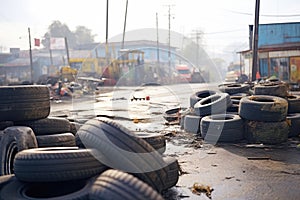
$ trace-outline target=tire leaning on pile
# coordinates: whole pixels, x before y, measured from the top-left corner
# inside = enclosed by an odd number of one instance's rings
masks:
[[[166,165],[161,155],[149,144],[143,139],[138,137],[133,133],[131,131],[107,118],[97,118],[88,121],[78,130],[77,134],[86,148],[91,148],[96,150],[95,156],[104,164],[112,168],[128,172],[137,177],[151,186],[159,192],[163,192],[167,174],[167,172],[164,168]]]
[[[29,86],[1,86],[0,89],[1,96],[0,97],[0,121],[21,121],[42,119],[47,117],[50,113],[50,94],[48,86],[35,85],[37,86],[27,85]]]

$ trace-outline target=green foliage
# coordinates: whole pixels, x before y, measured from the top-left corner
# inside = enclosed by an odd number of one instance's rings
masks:
[[[47,48],[49,48],[50,44],[50,37],[66,37],[67,39],[69,48],[72,48],[79,44],[90,43],[94,42],[94,39],[95,35],[92,35],[91,30],[83,26],[77,26],[75,31],[73,32],[71,31],[67,25],[62,23],[59,21],[53,21],[53,22],[48,28],[48,33],[47,31],[44,35],[44,39],[42,41],[43,46]]]

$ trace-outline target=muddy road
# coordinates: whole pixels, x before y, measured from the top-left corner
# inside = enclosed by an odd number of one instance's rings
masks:
[[[160,86],[128,87],[100,88],[100,95],[92,95],[71,99],[64,99],[60,102],[52,102],[51,107],[51,116],[64,116],[81,123],[96,116],[104,116],[112,118],[129,129],[134,132],[145,132],[153,134],[164,134],[167,139],[167,149],[164,155],[177,158],[181,167],[181,173],[177,186],[167,191],[163,196],[167,199],[215,199],[213,200],[234,199],[289,199],[294,200],[299,199],[300,195],[299,184],[300,186],[300,149],[296,147],[300,142],[299,137],[290,139],[288,142],[280,145],[250,145],[243,141],[236,143],[225,143],[213,145],[204,142],[199,136],[186,132],[182,130],[180,124],[176,124],[168,125],[163,117],[165,110],[176,107],[189,108],[189,98],[192,93],[202,88],[216,89],[216,85],[198,84],[180,84],[182,85]],[[196,184],[200,185],[205,188],[210,187],[211,195],[200,192],[195,188]]]

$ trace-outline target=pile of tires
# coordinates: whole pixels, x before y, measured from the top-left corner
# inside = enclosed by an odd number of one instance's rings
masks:
[[[89,120],[83,124],[72,122],[64,118],[54,117],[49,117],[50,111],[50,97],[48,88],[44,86],[9,86],[0,88],[0,92],[6,96],[0,96],[0,152],[1,160],[0,173],[0,199],[112,199],[163,199],[160,193],[176,185],[179,177],[179,165],[176,159],[161,156],[165,152],[166,144],[165,139],[162,135],[136,134],[107,118],[98,118]],[[124,152],[130,152],[131,157],[122,156]]]
[[[300,132],[298,128],[300,124],[300,96],[294,95],[288,95],[286,84],[279,81],[270,81],[255,85],[252,92],[248,84],[223,84],[219,85],[219,91],[201,90],[194,94],[190,98],[190,105],[194,111],[191,115],[185,116],[185,120],[184,129],[188,132],[198,133],[205,141],[212,143],[225,142],[237,142],[246,139],[248,143],[280,144],[287,141],[288,137],[298,136]],[[226,97],[220,105],[217,96],[221,96]],[[215,106],[215,109],[208,108],[211,104]]]
[[[254,143],[277,144],[287,141],[288,136],[289,132],[289,125],[286,119],[287,117],[288,103],[286,99],[279,97],[275,96],[261,95],[252,95],[254,96],[245,97],[241,99],[240,103],[239,114],[245,121],[245,136],[248,142]]]

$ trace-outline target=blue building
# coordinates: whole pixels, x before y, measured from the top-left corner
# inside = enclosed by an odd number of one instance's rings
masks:
[[[295,22],[293,23],[284,23],[262,24],[258,25],[258,50],[259,68],[259,72],[261,77],[266,77],[275,76],[280,79],[292,83],[300,83],[300,22]],[[249,28],[249,50],[240,52],[244,60],[245,66],[249,68],[248,72],[250,76],[252,65],[252,48],[253,29],[253,25],[250,25]]]

